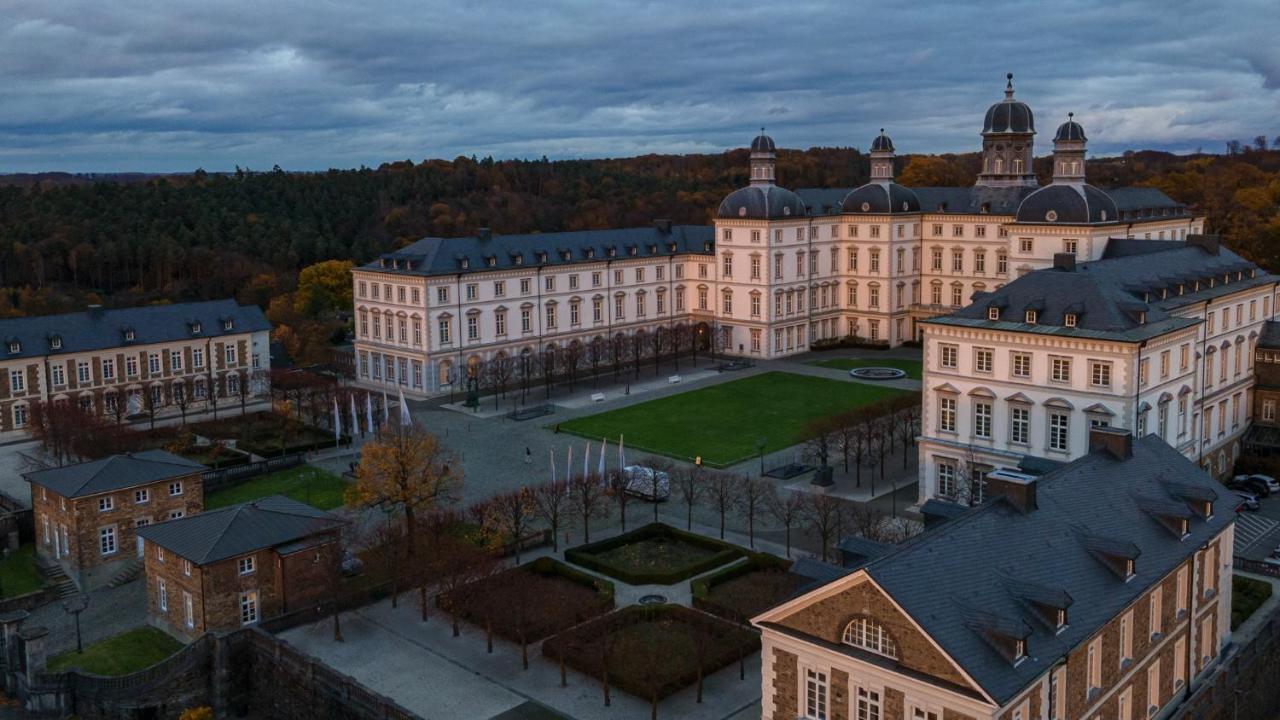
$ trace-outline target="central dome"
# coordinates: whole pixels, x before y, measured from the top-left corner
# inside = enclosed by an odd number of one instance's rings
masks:
[[[1008,73],[1004,100],[992,105],[987,111],[984,121],[983,134],[1021,133],[1027,135],[1035,132],[1033,111],[1024,103],[1014,100],[1014,93],[1012,85],[1012,73]]]
[[[718,209],[717,216],[723,219],[736,218],[773,220],[803,217],[806,213],[805,205],[796,193],[773,184],[750,185],[732,192],[723,200]]]

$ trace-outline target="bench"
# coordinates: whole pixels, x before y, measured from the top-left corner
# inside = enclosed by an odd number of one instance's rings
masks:
[[[682,377],[679,375],[673,375],[669,376],[667,380],[669,384],[677,384],[682,381]]]
[[[596,392],[598,393],[593,393],[590,397],[591,402],[596,403],[605,401],[605,395],[602,393]]]

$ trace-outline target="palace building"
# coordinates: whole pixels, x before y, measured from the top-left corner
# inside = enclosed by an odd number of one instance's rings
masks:
[[[1032,109],[1014,97],[1011,75],[1003,99],[988,108],[982,126],[982,169],[973,187],[906,187],[895,182],[896,146],[883,131],[870,143],[870,182],[857,188],[787,189],[777,184],[775,142],[763,132],[751,142],[749,184],[725,197],[711,226],[681,226],[658,220],[655,227],[503,236],[484,231],[470,238],[425,238],[354,270],[356,329],[354,348],[358,381],[371,386],[401,385],[408,394],[431,395],[455,387],[486,360],[554,354],[574,362],[638,334],[670,343],[686,331],[727,354],[771,359],[807,351],[812,341],[854,336],[866,342],[891,346],[920,339],[920,322],[967,305],[973,293],[997,290],[1009,280],[1052,265],[1055,253],[1069,252],[1082,261],[1100,259],[1109,239],[1178,240],[1203,232],[1204,220],[1151,187],[1100,189],[1086,183],[1086,135],[1072,116],[1054,134],[1054,182],[1039,188],[1031,168],[1036,130]]]

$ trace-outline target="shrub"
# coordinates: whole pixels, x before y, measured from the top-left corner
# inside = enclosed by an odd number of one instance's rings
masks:
[[[651,523],[630,532],[604,540],[566,550],[565,560],[633,585],[655,584],[669,585],[718,567],[745,555],[747,551],[732,544],[677,529],[661,523]],[[705,556],[682,563],[642,570],[620,567],[617,560],[608,556],[609,552],[632,546],[640,546],[651,541],[677,542],[707,552]]]
[[[803,579],[788,572],[792,562],[766,553],[751,553],[746,562],[732,565],[691,583],[693,607],[746,626],[755,615],[788,599],[804,583]]]

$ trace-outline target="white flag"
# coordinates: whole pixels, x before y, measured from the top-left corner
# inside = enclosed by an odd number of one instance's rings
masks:
[[[566,469],[566,482],[572,481],[572,445],[570,445],[567,452]],[[554,484],[554,477],[553,482]]]
[[[383,391],[382,416],[383,424],[387,424],[389,421],[389,406],[387,394],[385,390]]]
[[[366,391],[366,422],[368,431],[372,432],[374,427],[371,394]]]
[[[619,467],[620,473],[626,466],[624,445],[623,442],[623,436],[620,434],[618,449],[619,457]]]
[[[341,420],[336,395],[333,400],[333,426],[335,439],[335,443],[339,443],[341,435]]]
[[[556,465],[554,455],[554,450],[552,447],[549,451],[550,456],[551,478],[551,483],[554,485],[556,481]]]
[[[589,475],[589,466],[590,444],[588,440],[584,449],[583,458],[583,475],[584,481]]]
[[[350,424],[353,435],[359,432],[359,428],[358,417],[354,395],[355,394],[349,395],[350,405]]]
[[[598,469],[598,473],[600,481],[603,485],[605,482],[605,478],[606,462],[605,457],[607,446],[607,439],[602,439],[602,444],[599,458]]]
[[[412,421],[403,392],[402,387],[399,391],[400,417],[400,422],[402,427],[411,425]]]

